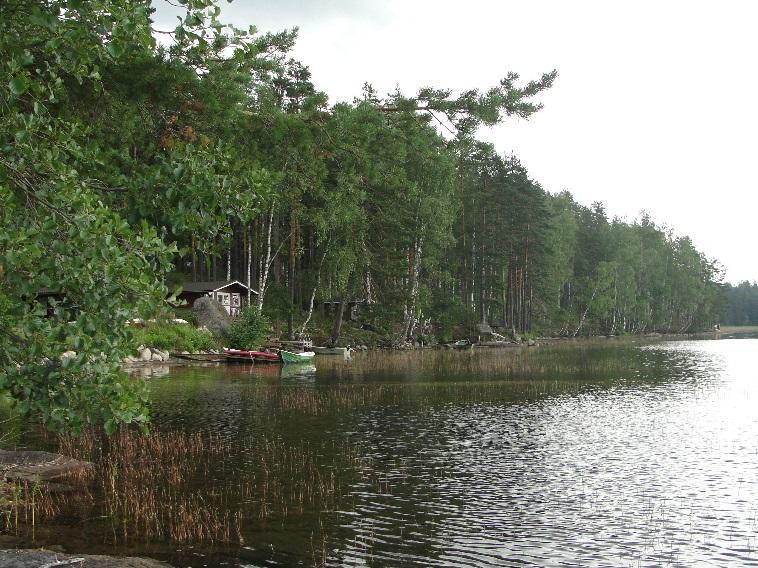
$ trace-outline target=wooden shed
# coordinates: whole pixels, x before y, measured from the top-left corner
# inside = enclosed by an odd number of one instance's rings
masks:
[[[257,291],[250,289],[244,284],[236,280],[231,281],[199,282],[187,282],[182,285],[182,291],[178,298],[186,301],[190,308],[198,298],[206,296],[210,297],[218,301],[232,317],[237,317],[241,309],[247,305],[248,289],[252,295],[258,295]]]
[[[51,301],[52,300],[59,303],[65,299],[65,291],[61,290],[54,290],[47,287],[43,287],[37,292],[36,300],[45,306],[46,316],[54,316],[54,308]]]

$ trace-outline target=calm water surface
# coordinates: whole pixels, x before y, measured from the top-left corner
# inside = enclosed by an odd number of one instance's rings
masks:
[[[718,341],[680,341],[648,344],[611,342],[520,350],[360,354],[349,363],[317,358],[316,369],[231,367],[174,368],[166,375],[152,378],[155,429],[215,432],[237,449],[206,483],[223,485],[261,472],[258,439],[303,451],[338,483],[333,499],[263,516],[240,495],[245,546],[221,550],[201,547],[145,552],[186,565],[279,566],[325,564],[329,566],[710,566],[758,565],[758,339],[726,339]]]

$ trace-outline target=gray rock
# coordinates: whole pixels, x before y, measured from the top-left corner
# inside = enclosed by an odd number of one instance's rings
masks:
[[[71,555],[49,550],[38,549],[36,550],[0,550],[0,565],[4,568],[37,568],[45,566],[67,568],[170,568],[169,564],[148,558],[130,557],[113,557],[97,555]]]
[[[152,356],[151,360],[161,362],[168,361],[169,357],[169,353],[166,351],[162,351],[155,348],[151,348]]]
[[[55,481],[87,472],[93,468],[93,464],[57,454],[40,451],[8,451],[0,450],[0,471],[4,479],[20,481],[25,480],[34,482],[39,481],[46,482]]]
[[[142,361],[150,361],[152,358],[152,353],[150,349],[146,347],[145,347],[139,350],[139,360]]]
[[[491,334],[493,330],[492,329],[490,325],[486,323],[481,323],[477,325],[477,329],[479,334]]]
[[[220,339],[225,338],[233,321],[231,317],[219,302],[209,297],[203,297],[196,300],[192,308],[199,326],[207,328],[213,336]]]

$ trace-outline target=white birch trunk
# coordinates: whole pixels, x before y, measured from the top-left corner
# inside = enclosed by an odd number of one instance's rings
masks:
[[[592,295],[590,300],[587,305],[582,315],[578,326],[572,335],[575,337],[577,336],[583,326],[584,323],[592,302],[593,301],[597,291],[597,288],[595,288]]]
[[[415,246],[414,265],[411,272],[410,285],[410,296],[409,301],[405,306],[404,312],[405,318],[404,327],[404,339],[410,337],[414,330],[417,323],[416,312],[416,306],[418,297],[420,269],[422,250],[423,239],[419,238]]]
[[[257,300],[257,306],[260,313],[262,311],[264,303],[264,299],[271,260],[271,242],[274,208],[272,203],[269,213],[267,234],[266,258],[261,260],[261,269],[259,279],[259,292]]]
[[[252,236],[248,227],[247,232],[247,261],[246,284],[248,288],[247,299],[247,305],[250,306],[251,304],[251,284],[252,262]]]
[[[309,308],[307,316],[300,329],[299,333],[299,337],[301,340],[304,336],[306,328],[312,316],[314,307],[315,297],[320,284],[320,273],[317,278],[317,282],[312,291],[309,304]]]

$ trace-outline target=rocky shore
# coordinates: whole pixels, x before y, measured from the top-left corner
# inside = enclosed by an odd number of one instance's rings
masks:
[[[169,564],[153,559],[138,557],[116,557],[97,555],[72,555],[45,549],[28,549],[20,550],[6,549],[0,551],[0,568],[171,568]]]

